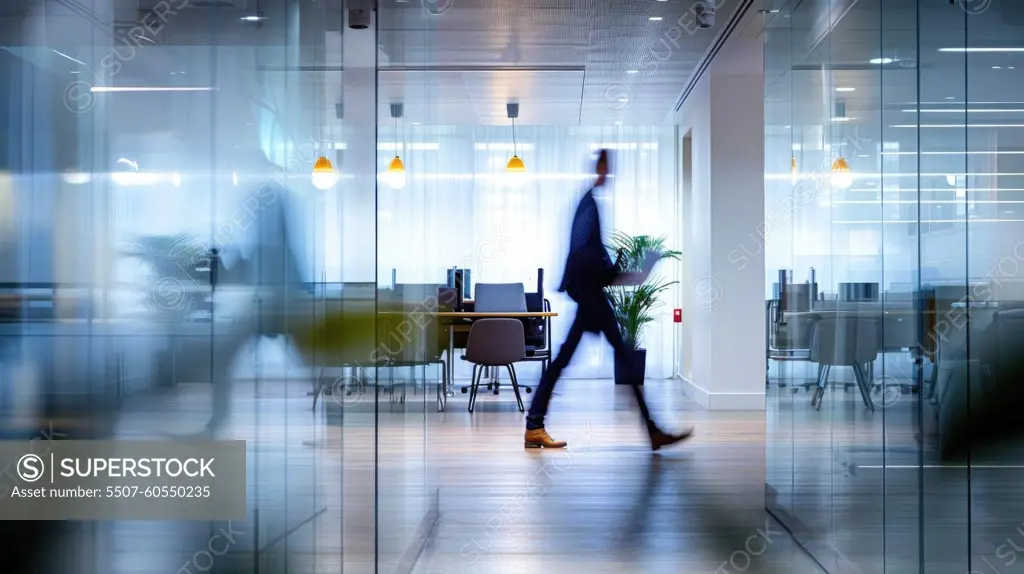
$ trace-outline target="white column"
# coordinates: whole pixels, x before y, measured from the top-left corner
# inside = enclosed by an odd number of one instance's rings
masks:
[[[338,183],[341,230],[342,280],[346,282],[374,282],[376,275],[376,230],[377,118],[376,67],[377,46],[376,37],[376,21],[366,30],[349,30],[346,23],[343,37],[343,133],[340,139],[346,143],[341,156],[340,167],[343,179]]]
[[[765,269],[764,258],[764,119],[762,74],[717,75],[713,73],[703,78],[680,112],[681,138],[690,138],[692,153],[691,189],[683,195],[685,274],[683,313],[683,376],[688,394],[704,407],[713,410],[764,410],[765,383],[764,296]]]

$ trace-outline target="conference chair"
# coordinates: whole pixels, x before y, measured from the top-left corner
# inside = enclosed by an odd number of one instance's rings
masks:
[[[466,353],[461,358],[473,364],[471,389],[468,406],[468,412],[473,413],[481,378],[485,368],[494,368],[503,367],[507,369],[520,412],[524,412],[524,405],[519,391],[519,387],[513,364],[525,357],[525,332],[520,320],[512,318],[484,318],[474,322],[470,330]]]
[[[526,356],[522,361],[527,362],[540,362],[542,377],[550,362],[552,349],[551,338],[550,317],[531,317],[522,319],[526,335]],[[538,269],[537,289],[536,293],[526,293],[527,312],[551,312],[550,302],[544,296],[543,285],[544,269]]]
[[[522,283],[478,283],[475,290],[474,307],[474,312],[516,313],[524,313],[529,311],[524,287]],[[492,391],[495,395],[499,394],[500,386],[497,374],[489,369],[485,369],[485,374],[493,375],[491,382],[487,384],[487,389]],[[528,393],[532,393],[532,387],[525,387]],[[514,319],[522,323],[523,319]],[[524,360],[529,354],[524,353]],[[468,389],[463,386],[463,393]],[[514,365],[510,368],[514,373]],[[524,334],[526,329],[524,324]]]
[[[392,402],[404,403],[406,387],[404,380],[399,380],[400,397],[395,397],[394,369],[440,365],[441,377],[439,388],[443,388],[448,379],[447,365],[442,356],[448,344],[441,323],[433,313],[439,310],[444,288],[436,284],[397,284],[388,296],[391,306],[403,309],[405,313],[396,317],[392,316],[378,324],[379,353],[387,357],[390,396]],[[412,388],[415,396],[417,387],[414,376]],[[381,293],[379,303],[387,299]]]
[[[855,316],[841,317],[824,317],[815,324],[811,342],[810,361],[819,365],[819,374],[816,388],[811,398],[811,406],[819,411],[822,401],[832,366],[851,367],[865,405],[871,412],[875,410],[870,394],[871,390],[868,365],[876,360],[880,349],[877,322]]]

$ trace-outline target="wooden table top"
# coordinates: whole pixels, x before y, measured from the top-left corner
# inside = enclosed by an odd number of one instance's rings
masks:
[[[553,312],[467,312],[445,311],[412,311],[432,316],[443,318],[450,318],[457,319],[464,318],[468,319],[475,318],[532,318],[557,317],[559,313]],[[381,311],[380,314],[385,315],[407,315],[411,313],[410,311]]]

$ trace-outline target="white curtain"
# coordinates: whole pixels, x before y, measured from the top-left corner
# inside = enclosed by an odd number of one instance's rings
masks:
[[[383,173],[398,151],[406,167],[406,186],[395,190],[383,181],[378,187],[377,236],[378,280],[381,285],[390,285],[393,269],[398,283],[444,283],[446,269],[456,266],[471,269],[473,283],[523,282],[528,293],[536,290],[538,269],[544,269],[544,293],[559,316],[552,321],[554,348],[558,349],[576,310],[574,304],[558,290],[568,246],[570,222],[578,201],[592,182],[594,152],[602,146],[613,150],[611,184],[598,197],[605,235],[618,231],[634,235],[665,236],[669,247],[681,249],[680,217],[676,210],[676,153],[673,127],[618,127],[614,128],[526,127],[509,127],[429,127],[382,123],[379,133],[378,169]],[[648,350],[647,377],[670,377],[673,365],[671,304],[675,293],[665,292],[665,305],[656,312],[658,319],[644,331],[643,346]],[[603,340],[588,336],[564,376],[579,378],[602,378],[612,376],[612,351]],[[524,161],[528,175],[519,187],[511,183],[504,167],[514,151]],[[659,269],[664,278],[675,277],[674,263]],[[524,367],[526,381],[535,375]]]
[[[682,249],[680,219],[675,203],[677,155],[673,127],[517,127],[514,143],[512,127],[465,127],[405,126],[383,119],[378,134],[378,170],[384,172],[397,151],[406,166],[406,187],[394,190],[383,181],[378,184],[377,212],[365,212],[367,249],[374,249],[373,217],[376,221],[378,283],[389,287],[393,269],[398,283],[444,283],[448,267],[471,268],[473,282],[523,282],[528,292],[536,291],[537,269],[545,270],[544,291],[558,315],[552,322],[554,347],[559,348],[575,312],[573,303],[557,291],[567,251],[571,219],[580,196],[591,186],[594,152],[602,146],[613,150],[610,186],[598,195],[605,235],[618,231],[634,235],[665,236],[668,247]],[[232,173],[182,167],[182,185],[114,189],[114,223],[119,235],[195,233],[203,237],[233,221],[244,223],[245,185],[233,186]],[[298,255],[326,272],[315,276],[335,283],[344,275],[340,237],[329,199],[346,192],[345,178],[335,190],[319,193],[318,208],[305,193],[294,199],[318,213],[294,222],[292,231],[305,230],[315,247]],[[643,346],[648,350],[647,375],[652,378],[671,377],[673,365],[671,306],[677,295],[669,290],[654,322],[644,331]],[[565,377],[603,378],[612,376],[613,359],[610,348],[596,337],[586,337]],[[510,185],[504,168],[514,149],[526,165],[527,175],[520,188]],[[288,180],[292,195],[310,185],[306,177]],[[536,380],[539,365],[522,366],[524,382]],[[247,234],[232,234],[230,244],[246,252]],[[677,277],[676,263],[667,263],[658,272],[667,279]],[[221,183],[191,184],[198,175]],[[246,181],[257,174],[238,173]]]

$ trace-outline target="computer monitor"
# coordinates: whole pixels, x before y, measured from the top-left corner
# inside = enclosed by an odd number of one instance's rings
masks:
[[[471,270],[465,269],[452,268],[447,270],[447,286],[453,288],[457,287],[457,280],[461,287],[460,291],[462,299],[471,299]]]

